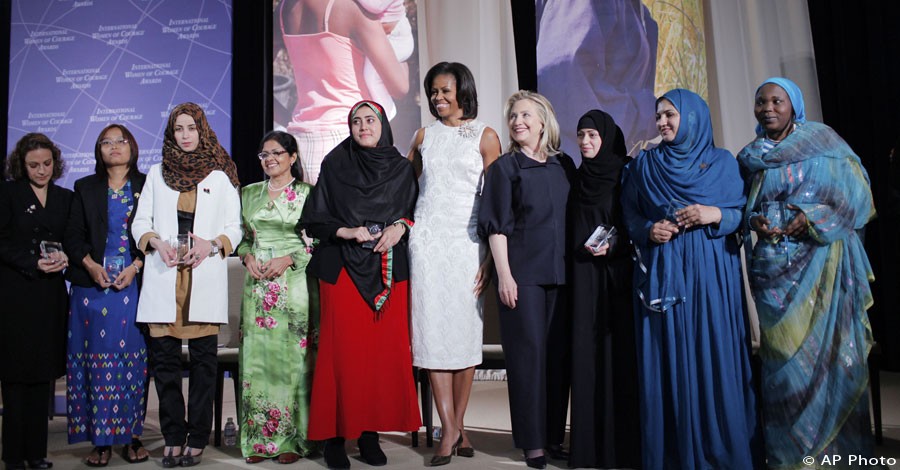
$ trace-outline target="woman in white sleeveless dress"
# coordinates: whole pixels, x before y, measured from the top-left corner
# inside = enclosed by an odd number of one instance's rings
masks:
[[[408,155],[419,176],[420,191],[415,211],[415,224],[410,234],[411,308],[413,365],[428,370],[444,437],[431,462],[432,466],[448,464],[454,451],[460,456],[473,457],[474,451],[464,431],[464,418],[476,365],[482,361],[483,293],[490,270],[490,251],[476,233],[478,207],[484,171],[502,153],[499,138],[495,131],[477,120],[477,99],[474,77],[464,64],[443,62],[431,67],[424,80],[430,111],[438,120],[418,130]]]

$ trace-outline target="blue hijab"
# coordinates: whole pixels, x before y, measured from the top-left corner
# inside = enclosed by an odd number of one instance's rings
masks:
[[[734,193],[735,203],[742,202],[742,191],[710,191],[710,187],[717,187],[722,181],[724,166],[715,162],[724,157],[733,158],[727,150],[715,147],[709,109],[705,101],[694,92],[684,89],[673,89],[659,98],[669,100],[680,114],[680,122],[675,138],[672,142],[662,142],[658,147],[641,152],[641,164],[633,165],[640,174],[635,176],[649,191],[644,195],[660,208],[661,214],[649,215],[655,221],[663,218],[669,201],[675,199],[689,203],[696,203],[723,207],[723,195]]]
[[[754,97],[764,85],[771,83],[776,85],[785,90],[791,102],[794,113],[794,118],[793,122],[802,124],[806,122],[805,107],[802,92],[798,86],[792,81],[786,78],[780,77],[771,77],[763,82],[756,90]],[[757,135],[761,135],[763,131],[761,125],[757,124],[755,131]]]
[[[644,151],[629,166],[622,184],[632,185],[634,191],[625,191],[624,198],[633,193],[636,200],[628,203],[637,208],[640,214],[626,215],[626,223],[633,238],[642,233],[646,239],[647,223],[664,219],[670,202],[676,200],[688,204],[695,203],[727,209],[744,209],[745,199],[737,163],[731,153],[714,145],[708,106],[702,98],[689,90],[675,89],[659,98],[669,100],[680,114],[680,122],[673,142],[663,142],[656,148]],[[684,282],[682,257],[674,252],[677,244],[680,248],[696,229],[692,229],[687,233],[682,233],[668,243],[638,247],[639,268],[636,272],[636,287],[645,305],[665,310],[685,297],[687,290]]]

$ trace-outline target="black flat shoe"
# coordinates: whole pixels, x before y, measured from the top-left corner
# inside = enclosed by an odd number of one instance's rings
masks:
[[[5,469],[8,470],[26,470],[26,465],[24,461],[20,462],[14,463],[5,462]]]
[[[327,439],[323,452],[326,466],[331,469],[350,469],[350,462],[345,449],[344,444],[345,440],[341,437]]]
[[[551,459],[556,460],[568,460],[570,457],[570,453],[564,449],[561,445],[554,445],[547,448],[546,453]]]
[[[543,455],[531,458],[526,457],[525,460],[527,466],[531,468],[540,469],[545,469],[547,465],[546,457]]]
[[[358,440],[358,445],[362,459],[372,466],[385,466],[388,459],[380,447],[378,433],[369,431],[364,431]]]
[[[49,469],[53,467],[53,463],[45,458],[43,459],[35,460],[31,460],[27,461],[28,468],[33,469]]]

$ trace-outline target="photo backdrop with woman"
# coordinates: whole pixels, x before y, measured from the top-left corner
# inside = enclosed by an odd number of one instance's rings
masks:
[[[375,1],[371,0],[320,0],[329,13],[341,7],[337,2],[349,2],[359,8],[369,21],[380,23],[378,30],[385,35],[398,62],[406,67],[407,92],[399,96],[389,93],[379,81],[388,82],[374,70],[371,57],[364,56],[362,61],[354,60],[355,80],[359,85],[352,91],[359,96],[344,103],[329,102],[349,91],[340,89],[340,85],[347,84],[347,77],[339,77],[340,51],[320,41],[291,41],[287,45],[284,37],[323,36],[332,31],[328,30],[337,19],[326,12],[327,25],[319,25],[324,31],[314,34],[290,34],[290,13],[295,2],[288,0],[273,0],[273,75],[272,79],[273,107],[273,129],[296,133],[295,127],[321,131],[324,127],[314,122],[293,123],[295,116],[315,114],[314,107],[324,108],[341,104],[344,108],[340,116],[346,116],[351,106],[361,99],[373,100],[385,107],[390,119],[398,151],[404,152],[416,130],[421,126],[419,89],[420,85],[417,4],[416,0]],[[323,48],[326,55],[322,60],[333,66],[326,86],[329,96],[321,96],[317,90],[304,90],[304,71],[290,62],[294,46],[299,56],[321,55]],[[353,49],[365,51],[361,45],[365,41],[358,37],[345,38],[333,33],[340,40],[349,41]],[[298,106],[298,93],[307,95],[305,107],[302,114]],[[322,125],[328,119],[322,118]]]
[[[706,44],[703,7],[701,0],[680,0],[672,1],[594,0],[572,4],[542,0],[535,0],[537,32],[537,67],[538,89],[552,101],[560,122],[563,150],[580,162],[575,136],[577,119],[588,109],[597,108],[610,113],[620,125],[625,135],[628,155],[636,155],[641,149],[654,146],[659,140],[654,121],[656,96],[672,88],[688,88],[708,100]]]

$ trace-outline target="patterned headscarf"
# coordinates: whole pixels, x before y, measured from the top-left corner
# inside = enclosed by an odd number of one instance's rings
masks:
[[[759,93],[759,90],[765,85],[770,83],[778,86],[785,90],[791,102],[794,113],[794,117],[793,122],[802,124],[806,122],[805,107],[802,92],[799,87],[792,81],[786,78],[780,77],[771,77],[763,82],[756,90],[754,96]],[[757,123],[756,130],[756,134],[759,135],[763,132],[762,126]]]
[[[240,185],[235,164],[228,154],[219,143],[215,133],[210,127],[203,109],[198,104],[187,102],[176,106],[170,114],[164,136],[163,148],[162,171],[165,183],[174,190],[181,192],[189,191],[196,188],[197,184],[208,176],[212,171],[217,170],[224,171],[232,183],[237,189]],[[199,137],[199,143],[196,149],[190,152],[185,152],[178,144],[174,135],[175,119],[182,114],[192,117],[197,126]]]

